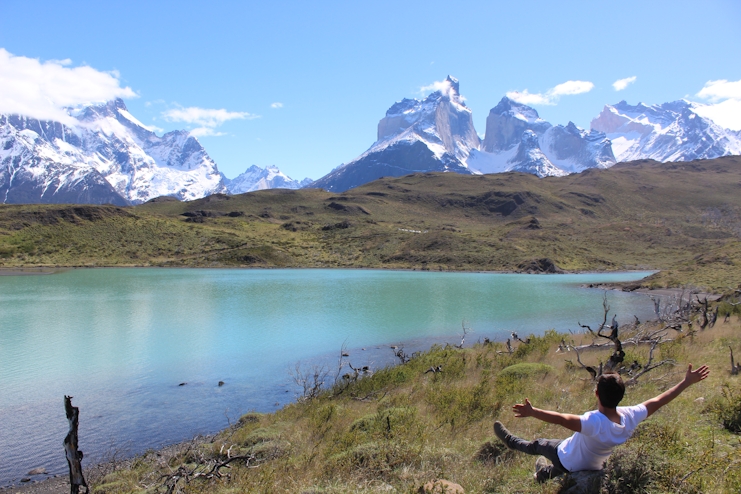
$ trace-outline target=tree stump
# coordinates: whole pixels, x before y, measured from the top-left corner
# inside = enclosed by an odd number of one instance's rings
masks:
[[[85,494],[90,492],[83,475],[81,463],[83,456],[83,452],[78,450],[78,429],[79,407],[72,407],[71,400],[72,397],[64,395],[64,400],[66,416],[69,423],[69,431],[63,442],[70,473],[70,494],[80,494],[80,487],[85,487]]]

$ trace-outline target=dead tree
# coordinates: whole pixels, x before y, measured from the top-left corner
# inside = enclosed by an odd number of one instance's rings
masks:
[[[623,342],[620,338],[620,328],[615,314],[609,326],[607,322],[610,309],[605,295],[603,299],[603,320],[595,332],[589,325],[578,324],[596,338],[603,338],[609,340],[614,348],[612,354],[604,364],[600,362],[598,367],[586,365],[581,361],[581,350],[592,348],[602,348],[607,345],[594,343],[578,347],[567,345],[563,340],[558,350],[575,351],[578,365],[587,371],[594,381],[604,373],[616,372],[629,375],[628,384],[634,384],[639,377],[663,365],[675,362],[669,359],[656,363],[654,359],[654,353],[659,344],[665,341],[667,326],[657,330],[651,329],[649,325],[641,326],[636,317],[632,325],[626,325],[623,329],[634,329],[635,333],[630,337],[625,339],[625,343],[629,343],[635,345],[648,343],[651,345],[647,362],[644,366],[635,360],[629,367],[624,365],[625,353],[623,349]],[[670,320],[668,313],[661,313],[659,304],[655,302],[655,309],[662,317],[664,325]]]
[[[675,363],[675,361],[671,359],[666,359],[656,363],[653,362],[655,349],[662,341],[659,336],[652,344],[649,353],[648,361],[643,367],[635,361],[627,373],[632,377],[625,384],[631,385],[636,383],[639,377],[661,366]],[[640,371],[635,374],[632,373],[636,371]]]
[[[291,377],[295,384],[301,388],[301,396],[298,397],[300,401],[312,400],[320,394],[325,383],[330,373],[326,366],[315,365],[308,369],[303,369],[299,361],[295,366],[295,369],[291,373]]]
[[[710,320],[708,315],[709,307],[709,303],[707,297],[707,295],[702,302],[696,294],[696,298],[699,305],[700,315],[698,323],[700,327],[700,330],[704,330],[709,324]]]
[[[615,372],[623,361],[625,354],[623,350],[622,343],[619,338],[619,328],[615,314],[609,327],[610,333],[608,334],[602,332],[608,326],[606,325],[610,307],[607,303],[606,293],[603,298],[603,305],[604,315],[603,320],[596,332],[589,327],[591,326],[578,324],[582,328],[586,329],[594,336],[608,339],[613,343],[614,347],[613,353],[610,357],[602,370],[609,372]],[[597,377],[602,373],[600,372]]]
[[[687,298],[685,302],[685,296],[686,290],[684,288],[678,296],[667,298],[662,309],[660,298],[651,297],[654,303],[654,311],[659,321],[664,325],[664,329],[672,329],[681,332],[683,324],[687,324],[691,330],[692,324],[691,318],[694,311],[692,301],[692,296],[697,294],[697,290],[690,290],[687,294]]]
[[[462,321],[462,330],[461,341],[459,345],[454,345],[455,348],[462,349],[465,342],[466,335],[470,332],[472,332],[472,330],[471,329],[466,327],[465,325],[465,321]]]
[[[403,347],[404,346],[392,346],[391,348],[394,352],[394,354],[399,360],[401,364],[406,364],[411,358],[411,356],[405,353]]]
[[[518,341],[521,343],[525,344],[529,344],[531,340],[529,337],[525,340],[522,340],[516,332],[512,332],[511,334],[511,338],[514,340]]]
[[[507,351],[505,352],[501,351],[497,351],[497,354],[502,354],[506,353],[510,355],[514,352],[513,348],[511,344],[511,340],[509,339],[507,339],[505,344],[506,346]]]
[[[90,492],[83,475],[81,461],[83,458],[83,452],[78,449],[78,430],[79,408],[72,406],[71,401],[72,397],[64,395],[64,401],[66,416],[69,423],[69,430],[63,442],[66,457],[69,469],[70,477],[70,494],[80,494],[80,487],[84,487],[86,494]]]

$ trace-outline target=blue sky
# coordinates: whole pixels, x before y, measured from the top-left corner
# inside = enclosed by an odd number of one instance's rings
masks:
[[[120,95],[138,120],[162,130],[192,129],[224,174],[231,179],[251,165],[275,165],[293,178],[317,178],[364,152],[375,140],[377,122],[396,100],[424,96],[420,89],[451,74],[458,78],[478,132],[483,135],[487,113],[509,91],[527,95],[543,118],[557,125],[571,120],[584,129],[605,105],[620,101],[658,103],[684,98],[717,106],[718,119],[741,127],[741,2],[736,0],[672,1],[431,1],[316,2],[144,1],[109,2],[1,0],[0,49],[6,53],[0,70],[0,114],[24,99],[6,88],[29,87],[51,69],[55,76],[43,93],[48,100],[63,101],[79,77],[90,83],[84,95]],[[17,70],[18,63],[41,65],[45,70]],[[632,77],[636,79],[617,92],[612,83]],[[707,87],[709,81],[727,81]]]

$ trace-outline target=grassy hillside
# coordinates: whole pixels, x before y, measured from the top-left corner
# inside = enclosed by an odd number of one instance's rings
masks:
[[[564,270],[658,269],[662,271],[644,283],[653,286],[694,285],[718,290],[737,285],[741,277],[741,157],[729,157],[697,162],[661,164],[649,161],[620,164],[608,170],[591,170],[565,177],[539,179],[533,175],[514,173],[479,176],[451,174],[421,174],[379,180],[338,195],[318,190],[269,190],[235,196],[219,195],[185,203],[165,199],[130,208],[107,206],[9,205],[0,206],[0,266],[239,266],[262,267],[352,267],[451,270],[522,270],[534,259],[548,258]]]
[[[163,492],[210,493],[328,493],[415,492],[424,483],[439,477],[461,484],[468,493],[560,493],[564,487],[558,479],[539,486],[532,480],[534,457],[509,452],[493,435],[492,421],[500,419],[515,433],[525,437],[567,437],[566,430],[534,419],[515,419],[509,407],[528,396],[535,406],[577,414],[595,408],[594,384],[587,372],[578,368],[574,352],[558,352],[562,338],[573,344],[592,342],[587,336],[549,334],[516,345],[512,355],[503,344],[477,344],[472,348],[436,347],[400,366],[379,370],[356,381],[339,377],[335,386],[311,399],[304,399],[273,414],[250,413],[213,439],[146,454],[94,479],[96,494]],[[672,332],[654,354],[654,362],[671,361],[639,378],[627,391],[624,403],[633,405],[654,396],[682,379],[688,363],[710,364],[712,374],[640,425],[632,439],[615,451],[606,469],[611,493],[655,492],[732,493],[741,491],[741,377],[729,375],[729,345],[741,355],[741,323],[735,318],[695,334]],[[194,472],[213,472],[213,465],[233,457],[253,455],[249,464],[235,459],[218,477],[194,476]],[[627,362],[648,363],[649,347],[625,344]],[[606,360],[612,350],[583,351],[580,359],[591,366]],[[622,328],[624,342],[633,330]],[[441,365],[442,372],[424,372]],[[661,329],[644,325],[639,330]]]

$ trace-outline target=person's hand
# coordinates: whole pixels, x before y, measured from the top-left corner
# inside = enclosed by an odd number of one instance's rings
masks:
[[[706,365],[700,366],[697,370],[693,371],[692,364],[690,363],[687,371],[685,377],[685,382],[691,385],[705,379],[709,374],[709,367]]]
[[[528,417],[532,416],[533,408],[529,400],[526,397],[523,404],[517,404],[513,406],[513,412],[515,413],[515,417],[521,418]]]

